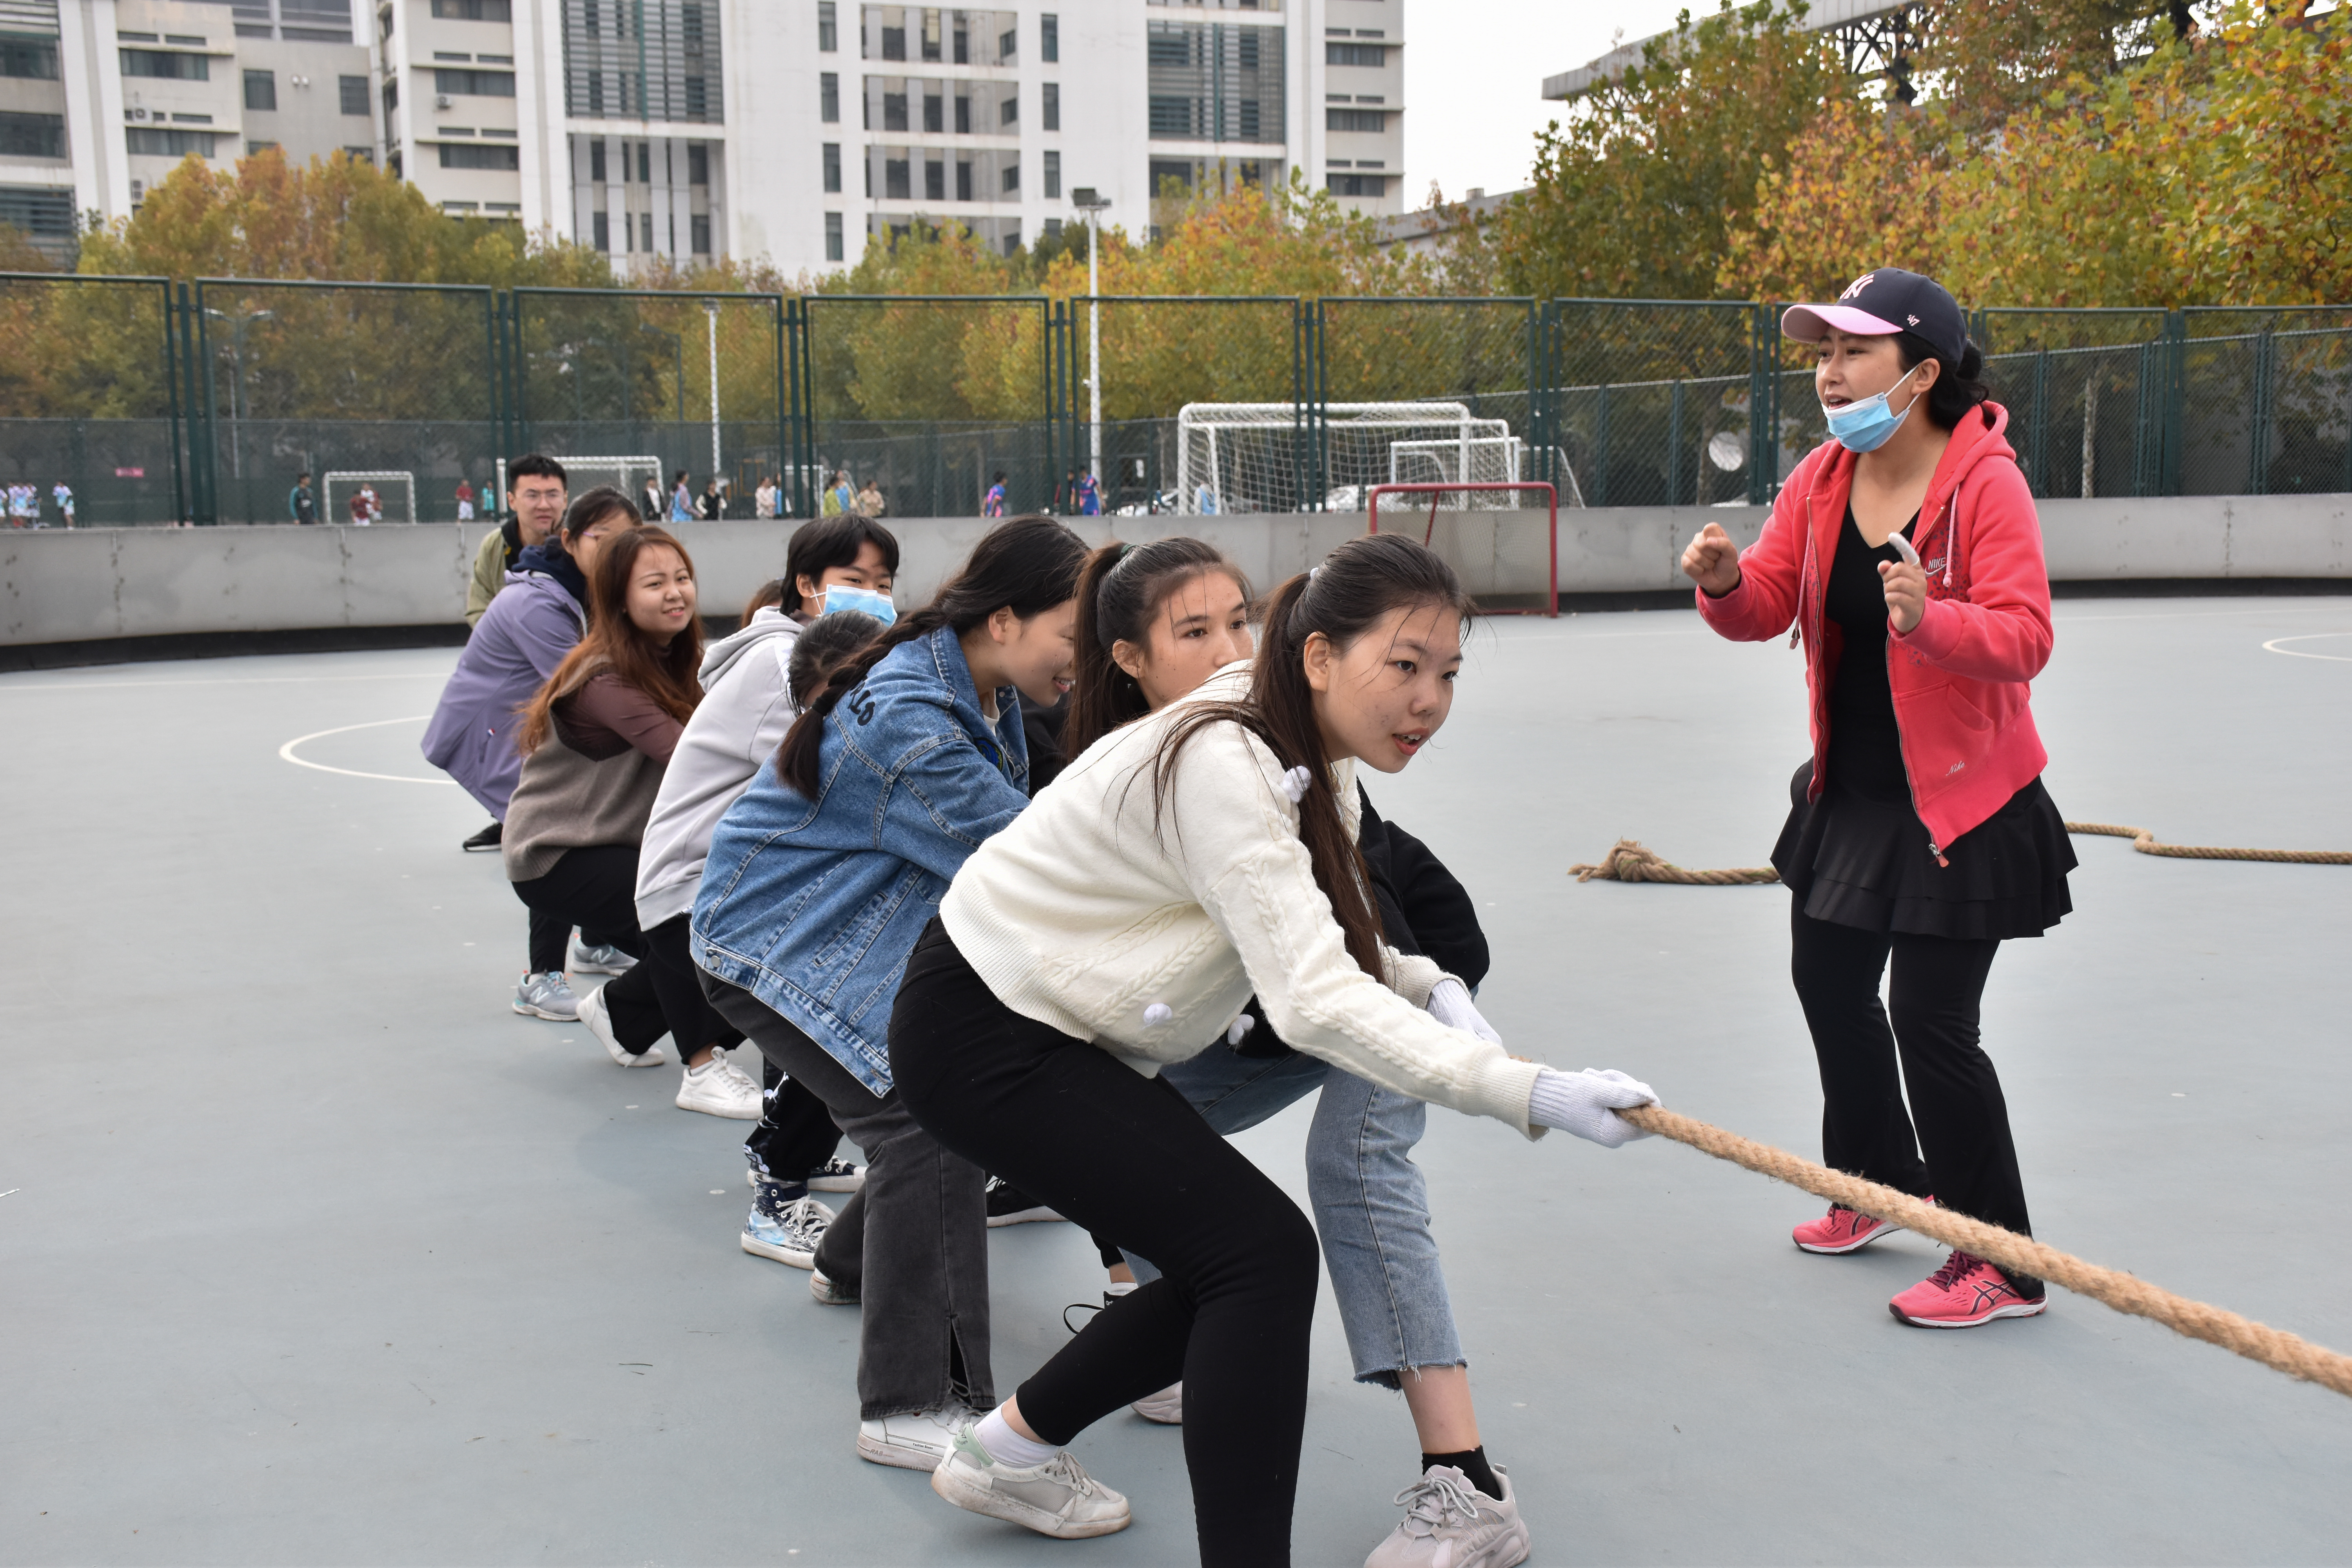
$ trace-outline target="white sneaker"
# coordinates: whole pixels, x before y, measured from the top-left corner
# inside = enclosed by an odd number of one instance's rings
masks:
[[[686,1068],[675,1103],[678,1108],[734,1120],[760,1121],[762,1114],[762,1097],[760,1083],[732,1066],[723,1051],[714,1050],[701,1068]]]
[[[1067,1450],[1058,1451],[1041,1465],[1019,1468],[997,1462],[978,1441],[968,1419],[954,1436],[946,1458],[932,1473],[931,1487],[938,1495],[961,1509],[1018,1524],[1042,1534],[1066,1539],[1100,1536],[1122,1531],[1132,1521],[1127,1498],[1092,1479]]]
[[[1529,1538],[1505,1467],[1493,1467],[1505,1495],[1498,1500],[1478,1491],[1457,1468],[1432,1466],[1418,1483],[1399,1493],[1395,1501],[1407,1509],[1405,1520],[1369,1555],[1364,1568],[1514,1568],[1529,1554]]]
[[[1182,1384],[1181,1381],[1156,1394],[1133,1403],[1131,1406],[1135,1413],[1151,1422],[1166,1425],[1181,1425],[1182,1421]]]
[[[650,1067],[663,1064],[667,1059],[656,1043],[637,1053],[627,1052],[616,1039],[601,986],[577,1000],[577,1017],[604,1047],[615,1063],[626,1068]]]
[[[929,1471],[938,1468],[960,1429],[971,1424],[971,1415],[959,1406],[940,1410],[861,1421],[856,1445],[858,1455],[867,1461],[889,1467]]]

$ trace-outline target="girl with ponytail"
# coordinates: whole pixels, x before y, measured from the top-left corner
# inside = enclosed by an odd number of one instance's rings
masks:
[[[1556,1126],[1612,1147],[1637,1134],[1614,1110],[1654,1101],[1647,1088],[1618,1073],[1561,1073],[1508,1055],[1439,964],[1384,942],[1358,843],[1357,767],[1401,772],[1445,721],[1471,605],[1449,567],[1402,535],[1355,539],[1274,594],[1258,657],[1089,746],[1032,807],[966,859],[905,969],[889,1026],[894,1080],[916,1119],[944,1145],[1159,1266],[1162,1277],[1112,1302],[1002,1406],[958,1434],[932,1489],[956,1505],[1060,1537],[1109,1533],[1130,1521],[1129,1505],[1060,1448],[1097,1419],[1181,1379],[1192,1504],[1204,1563],[1286,1563],[1306,1402],[1308,1336],[1318,1271],[1315,1232],[1290,1199],[1189,1105],[1161,1072],[1231,1038],[1254,993],[1273,1033],[1290,1047],[1390,1090],[1496,1119],[1531,1137]],[[1402,1543],[1408,1555],[1443,1527],[1458,1559],[1517,1560],[1500,1515],[1460,1506],[1466,1490],[1443,1479],[1420,1501],[1423,1530]]]
[[[1023,705],[1055,702],[1069,671],[1076,583],[1086,548],[1063,524],[1038,515],[997,525],[927,606],[898,619],[868,647],[835,668],[713,834],[691,914],[691,952],[712,1005],[787,1075],[813,1090],[867,1158],[862,1245],[852,1248],[829,1231],[810,1287],[821,1303],[862,1303],[857,1452],[877,1464],[930,1470],[961,1422],[992,1404],[982,1173],[918,1127],[896,1089],[886,1026],[905,961],[963,859],[1029,804]]]

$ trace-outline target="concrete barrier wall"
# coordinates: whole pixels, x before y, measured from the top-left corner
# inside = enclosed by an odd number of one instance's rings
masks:
[[[0,645],[33,645],[162,635],[434,625],[461,622],[471,560],[487,524],[351,527],[347,525],[0,531]],[[2039,505],[2051,574],[2057,581],[2352,577],[2352,495],[2045,500]],[[1719,522],[1744,546],[1761,530],[1765,510],[1745,507],[1609,509],[1560,513],[1559,575],[1562,594],[1679,590],[1686,584],[1675,563],[1686,541],[1708,521]],[[1071,520],[1088,541],[1147,539],[1190,532],[1221,545],[1263,587],[1308,565],[1367,526],[1364,513]],[[688,523],[681,531],[697,562],[705,614],[730,615],[782,566],[793,521]],[[1442,513],[1439,524],[1474,593],[1529,593],[1540,586],[1542,513]],[[923,601],[987,530],[981,519],[887,519],[904,548],[898,595],[902,604]],[[1420,536],[1427,514],[1399,514],[1384,522]]]

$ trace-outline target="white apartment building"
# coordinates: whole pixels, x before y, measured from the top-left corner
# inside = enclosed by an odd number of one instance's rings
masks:
[[[546,228],[608,252],[624,269],[650,258],[768,258],[790,277],[854,262],[867,237],[955,220],[1007,251],[1074,222],[1071,192],[1089,186],[1111,201],[1108,220],[1140,234],[1166,219],[1162,192],[1287,181],[1295,169],[1352,208],[1384,216],[1403,212],[1403,0],[1044,1],[1044,6],[963,10],[831,0],[0,0],[0,220],[67,242],[74,213],[124,214],[187,152],[223,165],[267,142],[298,161],[341,148],[377,157],[445,209]]]

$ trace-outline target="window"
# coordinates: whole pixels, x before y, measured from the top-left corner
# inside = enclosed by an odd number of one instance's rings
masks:
[[[611,246],[610,222],[608,214],[602,211],[592,213],[592,242],[593,248],[600,252],[609,252]]]
[[[1020,191],[1020,165],[1016,159],[1007,163],[1002,172],[1002,188],[1004,193],[1016,194]]]
[[[970,64],[969,35],[964,25],[962,15],[958,13],[952,35],[952,62],[959,64]]]
[[[1059,152],[1048,150],[1043,153],[1043,175],[1045,184],[1044,195],[1049,199],[1058,199],[1061,195],[1061,156]]]
[[[942,97],[937,93],[926,93],[923,101],[923,130],[929,133],[939,133],[944,131],[944,106]]]
[[[1058,240],[1063,231],[1063,221],[1059,218],[1046,218],[1043,225],[1043,236],[1047,240]]]
[[[1147,65],[1154,67],[1182,67],[1192,64],[1192,41],[1182,26],[1155,27],[1148,38]]]
[[[1384,195],[1386,180],[1382,175],[1345,174],[1327,174],[1327,188],[1335,195],[1379,198]]]
[[[58,77],[58,56],[57,46],[21,39],[0,39],[0,77],[56,80]]]
[[[824,143],[822,148],[823,190],[828,194],[839,194],[842,190],[842,172],[841,145],[837,143]]]
[[[905,29],[903,26],[893,27],[885,26],[879,29],[882,59],[888,61],[903,61],[907,58]]]
[[[1003,254],[1008,258],[1015,256],[1021,248],[1020,226],[1017,220],[1006,226],[1002,241]]]
[[[945,200],[945,166],[943,162],[933,160],[925,162],[925,200],[937,202]]]
[[[888,199],[911,200],[911,161],[906,158],[891,159],[886,157],[884,164],[885,175],[885,197]]]
[[[1189,193],[1192,184],[1192,163],[1182,160],[1153,159],[1150,163],[1150,177],[1152,193],[1156,196],[1168,188],[1170,182],[1173,182],[1178,194]]]
[[[650,142],[642,142],[636,144],[637,160],[637,183],[651,184],[650,158]],[[649,240],[646,248],[650,249],[651,245]]]
[[[600,139],[591,140],[588,145],[589,162],[589,178],[592,183],[603,184],[608,181],[608,165],[605,143]]]
[[[1333,132],[1381,132],[1386,129],[1386,114],[1379,110],[1326,109],[1326,130]]]
[[[882,94],[883,127],[885,131],[906,132],[908,128],[908,95],[904,92],[893,93],[886,91]]]
[[[243,71],[244,106],[247,110],[275,111],[278,107],[274,71],[249,68]]]
[[[838,75],[826,71],[820,76],[821,121],[827,123],[837,123],[840,120]]]
[[[365,146],[348,146],[341,149],[346,157],[354,163],[365,163],[373,165],[375,156],[373,148]]]
[[[32,239],[37,246],[68,266],[78,227],[72,191],[31,187],[0,187],[0,223],[17,228]]]
[[[505,23],[511,23],[511,0],[432,0],[431,15],[436,18]]]
[[[1005,30],[998,39],[999,63],[1011,63],[1017,58],[1017,28]]]
[[[387,78],[382,85],[381,95],[387,121],[389,121],[399,106],[398,81],[396,78]]]
[[[1043,14],[1040,18],[1040,39],[1041,59],[1047,64],[1058,62],[1058,16],[1055,14]]]
[[[380,8],[378,15],[382,37],[385,39],[389,39],[394,36],[395,22],[396,5],[387,3]]]
[[[258,140],[249,140],[247,143],[247,156],[257,155],[265,151],[278,148],[280,144],[275,141]]]
[[[1016,125],[1018,121],[1018,100],[1016,92],[1008,93],[999,105],[1000,125]]]
[[[837,14],[835,0],[820,0],[817,9],[818,18],[818,49],[822,52],[837,52]]]
[[[654,224],[653,215],[648,212],[638,216],[638,226],[641,250],[649,253],[655,250]]]
[[[1147,21],[1147,79],[1148,134],[1153,138],[1250,142],[1280,141],[1285,113],[1285,33],[1279,28],[1233,24]]]
[[[1385,67],[1387,49],[1382,46],[1326,42],[1326,65],[1362,67],[1377,68]]]
[[[208,80],[209,58],[203,55],[124,47],[120,51],[122,75],[128,77],[167,79]]]
[[[1042,129],[1050,132],[1060,130],[1060,109],[1058,83],[1047,82],[1042,85]]]
[[[707,186],[710,184],[708,146],[700,143],[689,143],[688,149],[688,183],[690,186],[698,185]]]
[[[515,94],[515,78],[512,73],[491,70],[436,68],[434,73],[436,94],[513,98]]]
[[[519,147],[501,145],[467,145],[442,143],[438,147],[440,166],[445,169],[459,169],[509,171],[520,170]]]
[[[30,113],[0,113],[0,156],[60,159],[67,157],[64,116]],[[205,153],[209,156],[209,145]]]
[[[845,237],[842,214],[827,212],[824,216],[824,247],[825,259],[833,263],[845,260]]]
[[[955,100],[954,130],[958,134],[969,134],[971,130],[971,100],[967,96],[958,96]]]
[[[926,9],[921,15],[920,41],[921,58],[929,63],[941,61],[941,37],[940,13],[936,9]]]
[[[691,252],[696,255],[709,256],[712,249],[711,218],[706,213],[690,216],[689,227],[689,240]]]
[[[342,75],[338,78],[341,113],[346,116],[365,117],[369,114],[367,79],[363,76]]]
[[[211,132],[136,127],[126,130],[127,150],[132,154],[180,158],[191,153],[208,159],[212,158],[215,136]],[[45,118],[35,116],[9,116],[13,121]],[[59,116],[60,133],[63,121]]]
[[[961,161],[956,164],[956,201],[968,202],[974,200],[973,191],[972,164],[968,161]]]

